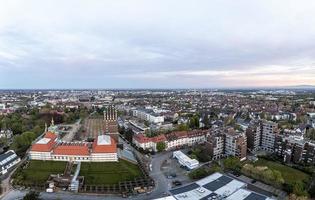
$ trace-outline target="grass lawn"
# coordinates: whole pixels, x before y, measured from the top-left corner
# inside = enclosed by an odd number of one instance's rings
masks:
[[[43,161],[31,160],[27,168],[20,171],[18,175],[20,176],[23,182],[27,184],[34,183],[42,184],[46,182],[50,174],[54,174],[63,173],[65,169],[66,165],[66,162],[47,161]]]
[[[259,158],[259,160],[253,164],[256,166],[266,166],[270,169],[275,170],[277,170],[281,172],[282,176],[286,183],[292,183],[296,181],[301,181],[306,183],[309,181],[310,177],[309,175],[303,172],[296,169],[292,168],[288,166],[283,165],[279,163]]]
[[[132,180],[137,177],[142,177],[142,173],[138,166],[124,160],[119,160],[119,162],[108,162],[96,163],[98,162],[90,163],[86,163],[82,162],[81,165],[80,175],[85,177],[85,184],[92,185],[109,185],[116,184],[121,181],[125,181]]]

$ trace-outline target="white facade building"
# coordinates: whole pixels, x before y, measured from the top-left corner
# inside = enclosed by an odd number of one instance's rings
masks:
[[[16,165],[16,164],[20,162],[20,159],[13,150],[10,150],[6,152],[5,153],[0,155],[0,171],[1,175],[3,175],[7,173],[9,169]]]
[[[188,168],[190,170],[197,168],[199,165],[199,161],[195,160],[197,159],[192,159],[190,158],[186,155],[180,151],[174,151],[173,154],[173,158],[176,158],[178,160],[179,164],[183,166]]]
[[[272,152],[274,151],[275,140],[276,136],[278,133],[278,124],[274,122],[270,121],[263,121],[261,127],[262,125],[261,136],[261,149],[264,150]]]
[[[163,123],[164,121],[164,116],[162,116],[153,112],[152,110],[140,109],[135,109],[137,110],[133,110],[133,116],[146,121],[157,124],[159,123]]]

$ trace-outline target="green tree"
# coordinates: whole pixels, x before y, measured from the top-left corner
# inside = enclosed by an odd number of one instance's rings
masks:
[[[241,163],[239,159],[235,157],[229,157],[225,159],[224,159],[223,163],[225,168],[231,170],[240,171],[241,169]]]
[[[189,127],[193,129],[198,128],[199,128],[199,119],[200,119],[198,114],[196,114],[190,118],[189,121]]]
[[[14,150],[19,155],[24,155],[24,154],[31,144],[34,139],[36,138],[36,134],[32,132],[25,132],[20,135],[15,136],[13,140],[13,142],[10,148]]]
[[[40,200],[39,195],[39,193],[34,191],[30,191],[30,192],[26,194],[23,198],[23,200]]]
[[[166,143],[164,142],[158,142],[157,144],[157,148],[156,146],[158,152],[160,152],[164,151],[166,147]]]
[[[307,192],[305,190],[304,185],[301,181],[297,181],[293,183],[292,192],[298,196],[307,196]]]
[[[177,129],[179,130],[177,131],[188,131],[189,129],[188,125],[186,124],[179,124]]]

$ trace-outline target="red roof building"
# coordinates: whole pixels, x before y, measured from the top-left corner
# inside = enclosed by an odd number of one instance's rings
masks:
[[[117,146],[115,140],[111,137],[107,135],[101,135],[97,137],[93,143],[92,152],[95,153],[116,153],[117,151]]]
[[[50,152],[53,148],[55,146],[57,137],[54,133],[50,132],[47,132],[44,137],[39,140],[34,144],[32,145],[31,150],[31,151],[44,152]]]
[[[58,144],[56,148],[54,148],[53,153],[54,157],[56,155],[72,155],[83,156],[87,156],[89,155],[89,151],[88,144],[86,143],[75,143],[71,142],[73,143],[64,143]]]

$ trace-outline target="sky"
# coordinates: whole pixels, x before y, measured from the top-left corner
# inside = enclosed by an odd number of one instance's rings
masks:
[[[271,87],[301,85],[315,85],[315,0],[240,0],[236,1],[226,0],[151,0],[91,0],[87,1],[75,0],[30,0],[24,1],[0,0],[0,89],[67,88],[223,88],[246,87]]]

